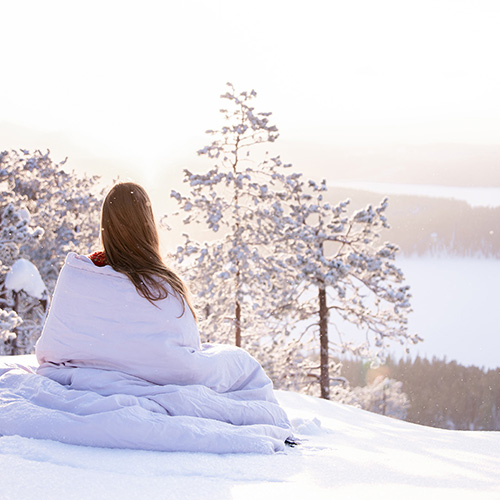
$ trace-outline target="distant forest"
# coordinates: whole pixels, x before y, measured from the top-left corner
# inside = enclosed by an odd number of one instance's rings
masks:
[[[417,196],[399,195],[390,195],[387,216],[391,228],[383,233],[382,238],[398,245],[403,256],[419,255],[447,255],[500,258],[500,208],[472,207],[464,201]],[[376,205],[383,199],[384,195],[365,191],[355,191],[350,189],[329,187],[328,193],[329,201],[336,202],[350,198],[352,209],[357,210],[368,204]]]
[[[408,396],[410,404],[406,418],[407,421],[428,426],[461,430],[500,430],[500,368],[487,370],[472,366],[467,368],[454,361],[449,362],[435,358],[430,361],[418,357],[414,360],[409,359],[397,361],[390,359],[381,367],[372,370],[369,362],[359,361],[343,361],[342,374],[349,382],[351,387],[363,387],[381,375],[402,382],[402,391]]]

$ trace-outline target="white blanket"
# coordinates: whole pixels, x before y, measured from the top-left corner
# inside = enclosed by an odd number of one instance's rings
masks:
[[[108,266],[99,268],[85,257],[70,253],[59,277],[48,317],[36,349],[39,366],[35,373],[22,366],[0,366],[0,435],[16,434],[83,445],[173,451],[200,451],[221,453],[242,452],[269,453],[283,449],[285,440],[291,435],[289,421],[274,397],[271,382],[255,359],[243,350],[229,346],[200,343],[197,325],[188,307],[182,315],[182,302],[172,295],[154,305],[139,296],[129,279]]]

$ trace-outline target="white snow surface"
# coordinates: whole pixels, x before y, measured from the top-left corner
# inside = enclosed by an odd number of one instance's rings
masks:
[[[1,500],[56,499],[219,499],[352,499],[364,498],[377,499],[397,498],[414,499],[500,499],[500,432],[454,431],[430,428],[392,419],[340,404],[290,392],[276,391],[277,397],[291,419],[297,434],[303,440],[301,445],[273,455],[173,453],[82,447],[49,441],[10,436],[0,437],[0,496]],[[37,363],[31,356],[0,357],[0,362]]]
[[[28,260],[24,259],[18,259],[13,265],[11,269],[7,274],[5,280],[5,287],[16,292],[23,290],[31,296],[36,298],[41,299],[46,288],[44,283],[38,270],[34,264]]]

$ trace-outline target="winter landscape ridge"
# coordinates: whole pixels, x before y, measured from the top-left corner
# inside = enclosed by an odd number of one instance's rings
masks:
[[[364,411],[356,408],[292,392],[276,391],[279,402],[285,408],[302,443],[298,446],[273,455],[238,454],[176,453],[83,447],[51,441],[9,436],[0,436],[0,496],[1,500],[60,499],[130,499],[147,498],[170,499],[225,499],[276,498],[353,499],[367,497],[374,499],[396,498],[421,499],[500,499],[500,432],[452,431],[421,426]],[[33,356],[0,356],[0,364],[16,362],[23,364],[33,364]]]

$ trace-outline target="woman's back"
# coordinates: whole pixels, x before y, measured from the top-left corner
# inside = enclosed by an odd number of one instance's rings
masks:
[[[121,370],[141,377],[145,375],[150,379],[161,366],[154,367],[158,360],[160,365],[170,362],[172,356],[179,356],[179,348],[200,350],[200,341],[196,322],[188,307],[183,306],[182,300],[172,292],[164,299],[152,302],[139,295],[135,287],[126,275],[116,272],[109,266],[99,267],[94,265],[89,258],[70,253],[60,274],[53,300],[43,331],[36,348],[39,363],[63,364],[67,366],[82,366]]]

